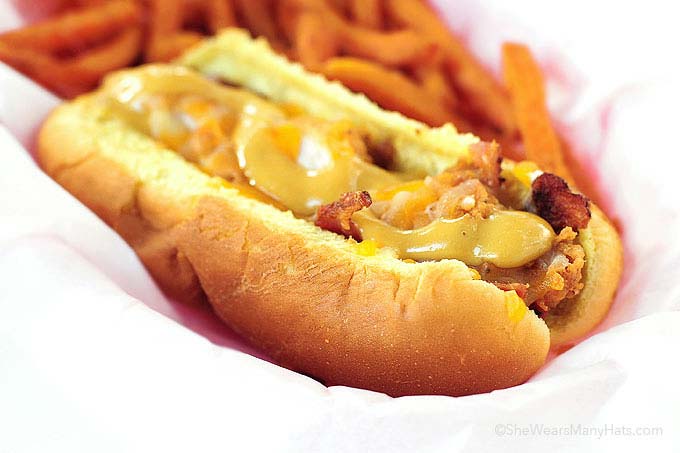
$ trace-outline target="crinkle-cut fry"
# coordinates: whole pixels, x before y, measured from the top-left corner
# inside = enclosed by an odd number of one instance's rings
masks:
[[[407,26],[421,33],[434,39],[442,48],[448,60],[447,67],[456,86],[465,97],[466,102],[472,107],[475,112],[490,121],[504,133],[512,133],[516,128],[510,103],[507,94],[502,87],[465,47],[463,43],[453,34],[426,3],[420,0],[385,0],[385,10],[390,20],[402,26]]]
[[[15,30],[0,35],[0,40],[13,47],[24,47],[48,53],[66,50],[76,50],[86,48],[111,36],[117,31],[123,28],[136,25],[140,23],[142,15],[139,5],[132,0],[113,0],[105,4],[70,12]]]
[[[410,117],[432,125],[441,125],[452,120],[452,114],[427,92],[400,72],[386,68],[373,62],[350,57],[337,57],[327,61],[322,68],[322,73],[330,79],[338,80],[353,91],[364,93],[372,100],[386,109],[398,111]]]
[[[321,15],[311,12],[302,12],[296,23],[295,44],[295,48],[298,58],[303,65],[309,69],[317,69],[327,60],[337,55],[338,51],[338,41],[334,31],[326,26]]]
[[[350,0],[350,12],[353,19],[359,25],[374,29],[380,29],[383,27],[383,23],[382,0]]]
[[[207,20],[209,28],[212,33],[217,33],[220,29],[237,25],[234,8],[232,4],[231,0],[207,0],[206,12]]]
[[[45,87],[65,97],[71,97],[81,93],[90,88],[89,81],[93,76],[89,74],[84,74],[78,69],[66,67],[55,58],[32,49],[11,46],[4,42],[0,41],[0,60],[26,75]]]
[[[547,109],[543,75],[527,46],[514,43],[505,43],[502,50],[503,60],[503,76],[509,91],[515,116],[523,142],[527,159],[535,162],[546,171],[559,175],[572,183],[573,179],[565,164],[564,158],[559,139],[552,125],[549,113]]]
[[[91,77],[90,83],[94,85],[108,72],[128,66],[135,61],[141,50],[142,32],[139,27],[130,27],[119,35],[110,41],[70,59],[65,61],[64,66],[68,67],[72,70],[79,71],[83,74]]]
[[[247,28],[257,36],[264,36],[273,46],[279,46],[282,40],[277,23],[274,16],[275,16],[274,6],[271,0],[235,0],[235,6]]]

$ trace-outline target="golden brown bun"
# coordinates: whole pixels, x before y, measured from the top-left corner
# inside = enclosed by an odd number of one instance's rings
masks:
[[[318,241],[294,230],[282,235],[275,226],[249,216],[238,207],[219,199],[206,198],[199,203],[196,217],[185,224],[178,234],[178,245],[193,265],[206,292],[217,313],[233,328],[284,365],[319,378],[328,384],[340,384],[381,391],[393,395],[420,394],[446,394],[457,395],[484,392],[524,382],[543,363],[549,344],[547,329],[533,313],[529,312],[517,324],[509,319],[504,293],[486,282],[471,279],[468,271],[448,262],[394,266],[377,259],[365,259],[334,247],[332,242]]]
[[[400,113],[385,111],[362,94],[353,93],[338,82],[330,82],[320,75],[308,72],[299,64],[290,62],[286,58],[272,50],[265,39],[252,39],[248,31],[231,28],[193,48],[180,58],[177,62],[212,78],[216,78],[247,89],[279,103],[291,103],[302,107],[312,116],[329,120],[349,120],[358,125],[371,143],[378,146],[385,145],[394,152],[394,166],[401,171],[424,174],[434,174],[442,171],[458,158],[467,154],[468,146],[479,141],[473,134],[459,133],[453,125],[449,124],[436,128],[431,128],[420,122],[407,118]]]
[[[467,266],[456,260],[411,265],[387,256],[362,257],[350,242],[273,207],[242,196],[216,178],[209,177],[155,141],[128,128],[121,120],[105,119],[88,96],[58,108],[45,123],[39,138],[39,157],[45,171],[116,229],[135,249],[159,283],[177,296],[205,293],[218,314],[239,333],[286,366],[330,383],[362,387],[395,395],[435,393],[457,395],[484,392],[522,383],[542,365],[549,349],[549,333],[545,324],[530,311],[517,323],[510,319],[504,293],[491,284],[472,278]]]
[[[320,76],[308,73],[298,64],[293,64],[272,50],[265,39],[252,39],[246,30],[228,29],[218,35],[193,48],[180,58],[179,62],[200,72],[259,93],[277,102],[294,102],[304,106],[316,116],[332,120],[340,116],[352,119],[363,128],[367,128],[372,141],[391,140],[394,144],[396,169],[434,174],[451,165],[477,139],[469,134],[459,134],[450,125],[440,128],[428,128],[399,114],[382,110],[362,95],[354,94],[338,83],[329,82]],[[623,259],[622,245],[618,234],[600,210],[595,205],[590,227],[582,232],[579,239],[586,251],[585,287],[578,297],[565,303],[544,318],[550,329],[552,347],[568,344],[590,332],[605,316],[612,302],[621,275]]]
[[[508,387],[524,382],[544,363],[551,342],[547,325],[530,310],[519,320],[511,318],[505,293],[491,284],[474,278],[466,265],[456,260],[411,264],[383,255],[362,257],[351,242],[264,203],[243,196],[220,179],[206,175],[174,153],[106,112],[94,93],[58,108],[45,123],[39,137],[39,159],[46,172],[93,210],[129,242],[161,285],[175,297],[199,299],[205,296],[223,320],[252,343],[289,368],[317,377],[328,384],[342,384],[385,392],[391,395],[426,394],[464,395]],[[587,258],[601,265],[589,267],[590,280],[604,285],[607,290],[585,289],[584,294],[612,294],[617,274],[609,269],[616,255],[592,257],[589,253],[610,253],[615,247],[600,247],[600,233],[592,235],[594,247],[586,246]],[[610,227],[597,210],[590,227],[605,233]],[[598,307],[608,306],[610,299],[598,299]],[[410,165],[416,165],[419,157],[413,156]]]

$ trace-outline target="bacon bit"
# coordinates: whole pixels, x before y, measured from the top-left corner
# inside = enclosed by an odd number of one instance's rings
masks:
[[[442,193],[438,200],[430,204],[425,211],[428,216],[428,223],[440,218],[445,218],[454,219],[462,216],[468,214],[476,218],[485,218],[489,217],[499,203],[497,199],[490,193],[488,187],[484,185],[477,179],[470,179],[447,190]]]
[[[532,198],[538,215],[546,220],[558,232],[567,227],[578,229],[586,228],[591,217],[589,207],[590,201],[584,195],[572,193],[566,182],[560,177],[550,173],[544,173],[532,182]]]
[[[539,294],[530,307],[540,313],[548,312],[556,307],[565,300],[579,294],[584,285],[582,281],[583,276],[582,272],[585,264],[585,253],[582,246],[568,242],[560,242],[557,246],[557,253],[547,269],[542,282],[538,283],[534,288]]]
[[[478,168],[479,174],[478,178],[485,184],[492,188],[497,188],[500,184],[501,165],[502,159],[499,145],[495,142],[485,142],[481,141],[470,146],[470,150],[472,155],[472,162],[474,166]]]
[[[357,226],[351,219],[352,214],[365,208],[369,207],[372,203],[371,197],[367,191],[359,191],[355,192],[348,192],[341,195],[339,200],[319,207],[317,213],[315,225],[323,229],[343,235],[346,237],[353,237],[356,241],[361,241],[361,234]]]
[[[494,281],[493,284],[500,289],[504,291],[510,291],[514,290],[520,298],[525,299],[528,291],[529,285],[527,284],[516,282],[502,282]]]
[[[481,141],[470,146],[470,159],[460,159],[457,163],[436,177],[441,182],[451,187],[471,179],[478,179],[487,186],[491,188],[499,188],[501,181],[501,166],[502,158],[500,155],[500,146],[495,142],[485,142]]]

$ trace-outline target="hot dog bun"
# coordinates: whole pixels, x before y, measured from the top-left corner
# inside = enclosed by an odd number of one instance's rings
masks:
[[[547,318],[549,325],[528,310],[518,317],[504,291],[475,277],[465,264],[455,259],[411,264],[383,254],[361,256],[354,243],[243,194],[220,178],[209,176],[156,141],[107,113],[96,93],[59,107],[47,120],[39,136],[39,159],[44,170],[109,224],[128,241],[163,288],[177,298],[198,300],[205,297],[226,323],[281,364],[333,384],[350,385],[397,395],[418,394],[465,395],[509,387],[526,381],[544,362],[551,344],[569,341],[587,331],[605,315],[617,284],[621,263],[621,249],[617,234],[597,208],[588,227],[579,234],[587,256],[586,287],[564,310],[564,320],[558,315]],[[343,96],[336,101],[368,123],[368,130],[394,144],[395,166],[431,173],[452,163],[475,138],[457,135],[454,129],[432,130],[395,114],[383,112],[366,100],[291,65],[294,74],[288,87],[325,86]],[[323,112],[324,99],[314,96],[314,113]],[[133,71],[176,71],[161,65]],[[107,83],[109,89],[122,79],[114,75]],[[196,84],[212,83],[192,74]],[[306,99],[299,99],[298,104],[306,109]],[[258,75],[258,86],[266,85]]]
[[[385,112],[363,95],[351,93],[341,85],[307,73],[300,65],[292,64],[271,49],[265,39],[251,39],[245,30],[229,29],[184,54],[178,62],[216,79],[247,88],[277,102],[295,102],[303,105],[316,116],[331,120],[340,117],[349,118],[373,131],[376,140],[394,141],[395,169],[435,174],[443,170],[465,153],[467,148],[479,139],[468,134],[458,134],[450,124],[440,128],[423,128],[422,124],[392,112]],[[580,296],[543,317],[550,329],[552,346],[566,345],[585,335],[604,318],[612,302],[622,270],[623,250],[619,235],[599,208],[594,206],[592,219],[588,229],[581,233],[580,240],[586,251],[585,287]]]

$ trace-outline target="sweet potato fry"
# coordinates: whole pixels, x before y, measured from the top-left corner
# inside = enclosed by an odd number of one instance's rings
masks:
[[[216,33],[223,28],[237,25],[236,14],[234,9],[232,0],[181,0],[181,28],[196,31],[202,34],[212,34]]]
[[[323,62],[337,55],[338,49],[338,41],[334,30],[328,28],[324,22],[321,15],[313,12],[303,12],[297,21],[294,41],[298,59],[306,67],[310,69],[318,69]]]
[[[438,100],[398,71],[389,69],[372,62],[350,57],[336,57],[326,62],[322,68],[323,74],[330,79],[338,80],[354,91],[364,93],[371,99],[386,109],[398,111],[410,117],[424,122],[431,125],[440,125],[453,120],[453,114],[441,105]]]
[[[549,113],[547,109],[543,76],[529,49],[524,45],[512,43],[506,43],[503,47],[503,76],[510,93],[514,115],[517,122],[524,146],[527,158],[535,162],[545,170],[560,175],[572,183],[573,179],[565,164],[559,139],[552,126]]]
[[[402,30],[385,32],[356,25],[347,21],[325,2],[320,0],[293,0],[288,2],[291,7],[321,15],[328,28],[334,30],[338,35],[339,43],[342,50],[349,55],[372,60],[387,66],[398,66],[425,61],[437,53],[437,45],[431,40],[412,30]]]
[[[223,28],[237,25],[234,9],[231,0],[207,0],[206,15],[209,28],[212,33],[216,33]]]
[[[145,54],[145,61],[168,61],[176,57],[189,47],[200,41],[201,34],[181,30],[185,20],[186,9],[183,0],[149,0],[149,28]]]
[[[102,5],[108,1],[110,0],[71,0],[73,1],[71,2],[80,7],[87,7],[98,6]],[[68,0],[65,0],[66,3],[68,3]]]
[[[350,3],[354,0],[321,0],[325,3],[337,13],[343,15],[348,15],[350,12]],[[372,0],[367,0],[370,1]]]
[[[297,21],[301,12],[296,7],[285,0],[277,1],[275,7],[276,20],[286,41],[290,44],[294,44],[297,24]]]
[[[279,46],[282,41],[278,26],[275,20],[275,15],[274,6],[270,0],[235,0],[235,5],[237,10],[246,26],[257,36],[264,36],[273,46]]]
[[[85,91],[89,88],[87,81],[93,77],[89,74],[82,74],[81,71],[66,67],[51,56],[30,49],[10,46],[0,40],[0,60],[26,75],[45,87],[65,97],[71,97]]]
[[[146,62],[167,62],[176,58],[189,48],[203,40],[200,34],[192,32],[181,32],[169,36],[159,42],[152,48],[147,50],[145,58]]]
[[[356,23],[362,26],[375,29],[380,29],[383,25],[382,0],[351,0],[350,3],[351,16]]]
[[[148,36],[145,51],[145,61],[162,61],[167,52],[166,48],[169,37],[174,35],[181,29],[183,20],[183,13],[181,0],[149,0]]]
[[[457,97],[450,85],[444,72],[442,67],[438,65],[424,65],[422,66],[416,66],[413,71],[415,77],[424,89],[429,92],[432,96],[439,98],[441,103],[451,109],[455,109],[458,103]]]
[[[464,96],[466,101],[474,112],[489,121],[504,133],[511,133],[516,129],[509,100],[507,94],[491,75],[465,47],[461,41],[450,31],[425,2],[418,0],[385,0],[385,9],[390,20],[399,25],[407,26],[426,36],[430,37],[439,43],[446,55],[447,61],[447,68],[456,86]]]
[[[337,20],[342,17],[345,9],[344,0],[279,0],[280,2],[285,4],[289,9],[300,11],[312,11],[326,14],[331,13],[328,18],[334,22],[328,25],[335,26],[337,25]]]
[[[344,22],[338,29],[341,36],[341,46],[344,51],[351,55],[372,60],[388,66],[398,66],[417,63],[432,57],[437,51],[437,46],[433,41],[423,38],[421,33],[411,30],[403,30],[388,32],[382,32]]]
[[[83,81],[94,85],[108,72],[128,66],[135,60],[140,53],[141,48],[142,33],[140,27],[131,27],[109,42],[79,55],[66,61],[65,66],[71,71],[77,71],[89,78]]]
[[[0,60],[4,61],[37,81],[48,88],[65,97],[71,97],[86,91],[94,87],[107,72],[122,68],[132,63],[140,53],[142,34],[140,27],[130,27],[118,36],[110,41],[71,58],[61,60],[51,56],[32,49],[22,48],[11,48],[0,41]]]
[[[86,48],[111,36],[118,30],[139,24],[141,20],[141,10],[138,4],[132,0],[113,0],[103,5],[75,11],[15,30],[0,35],[0,40],[13,47],[23,47],[50,53],[68,50],[77,50]]]

